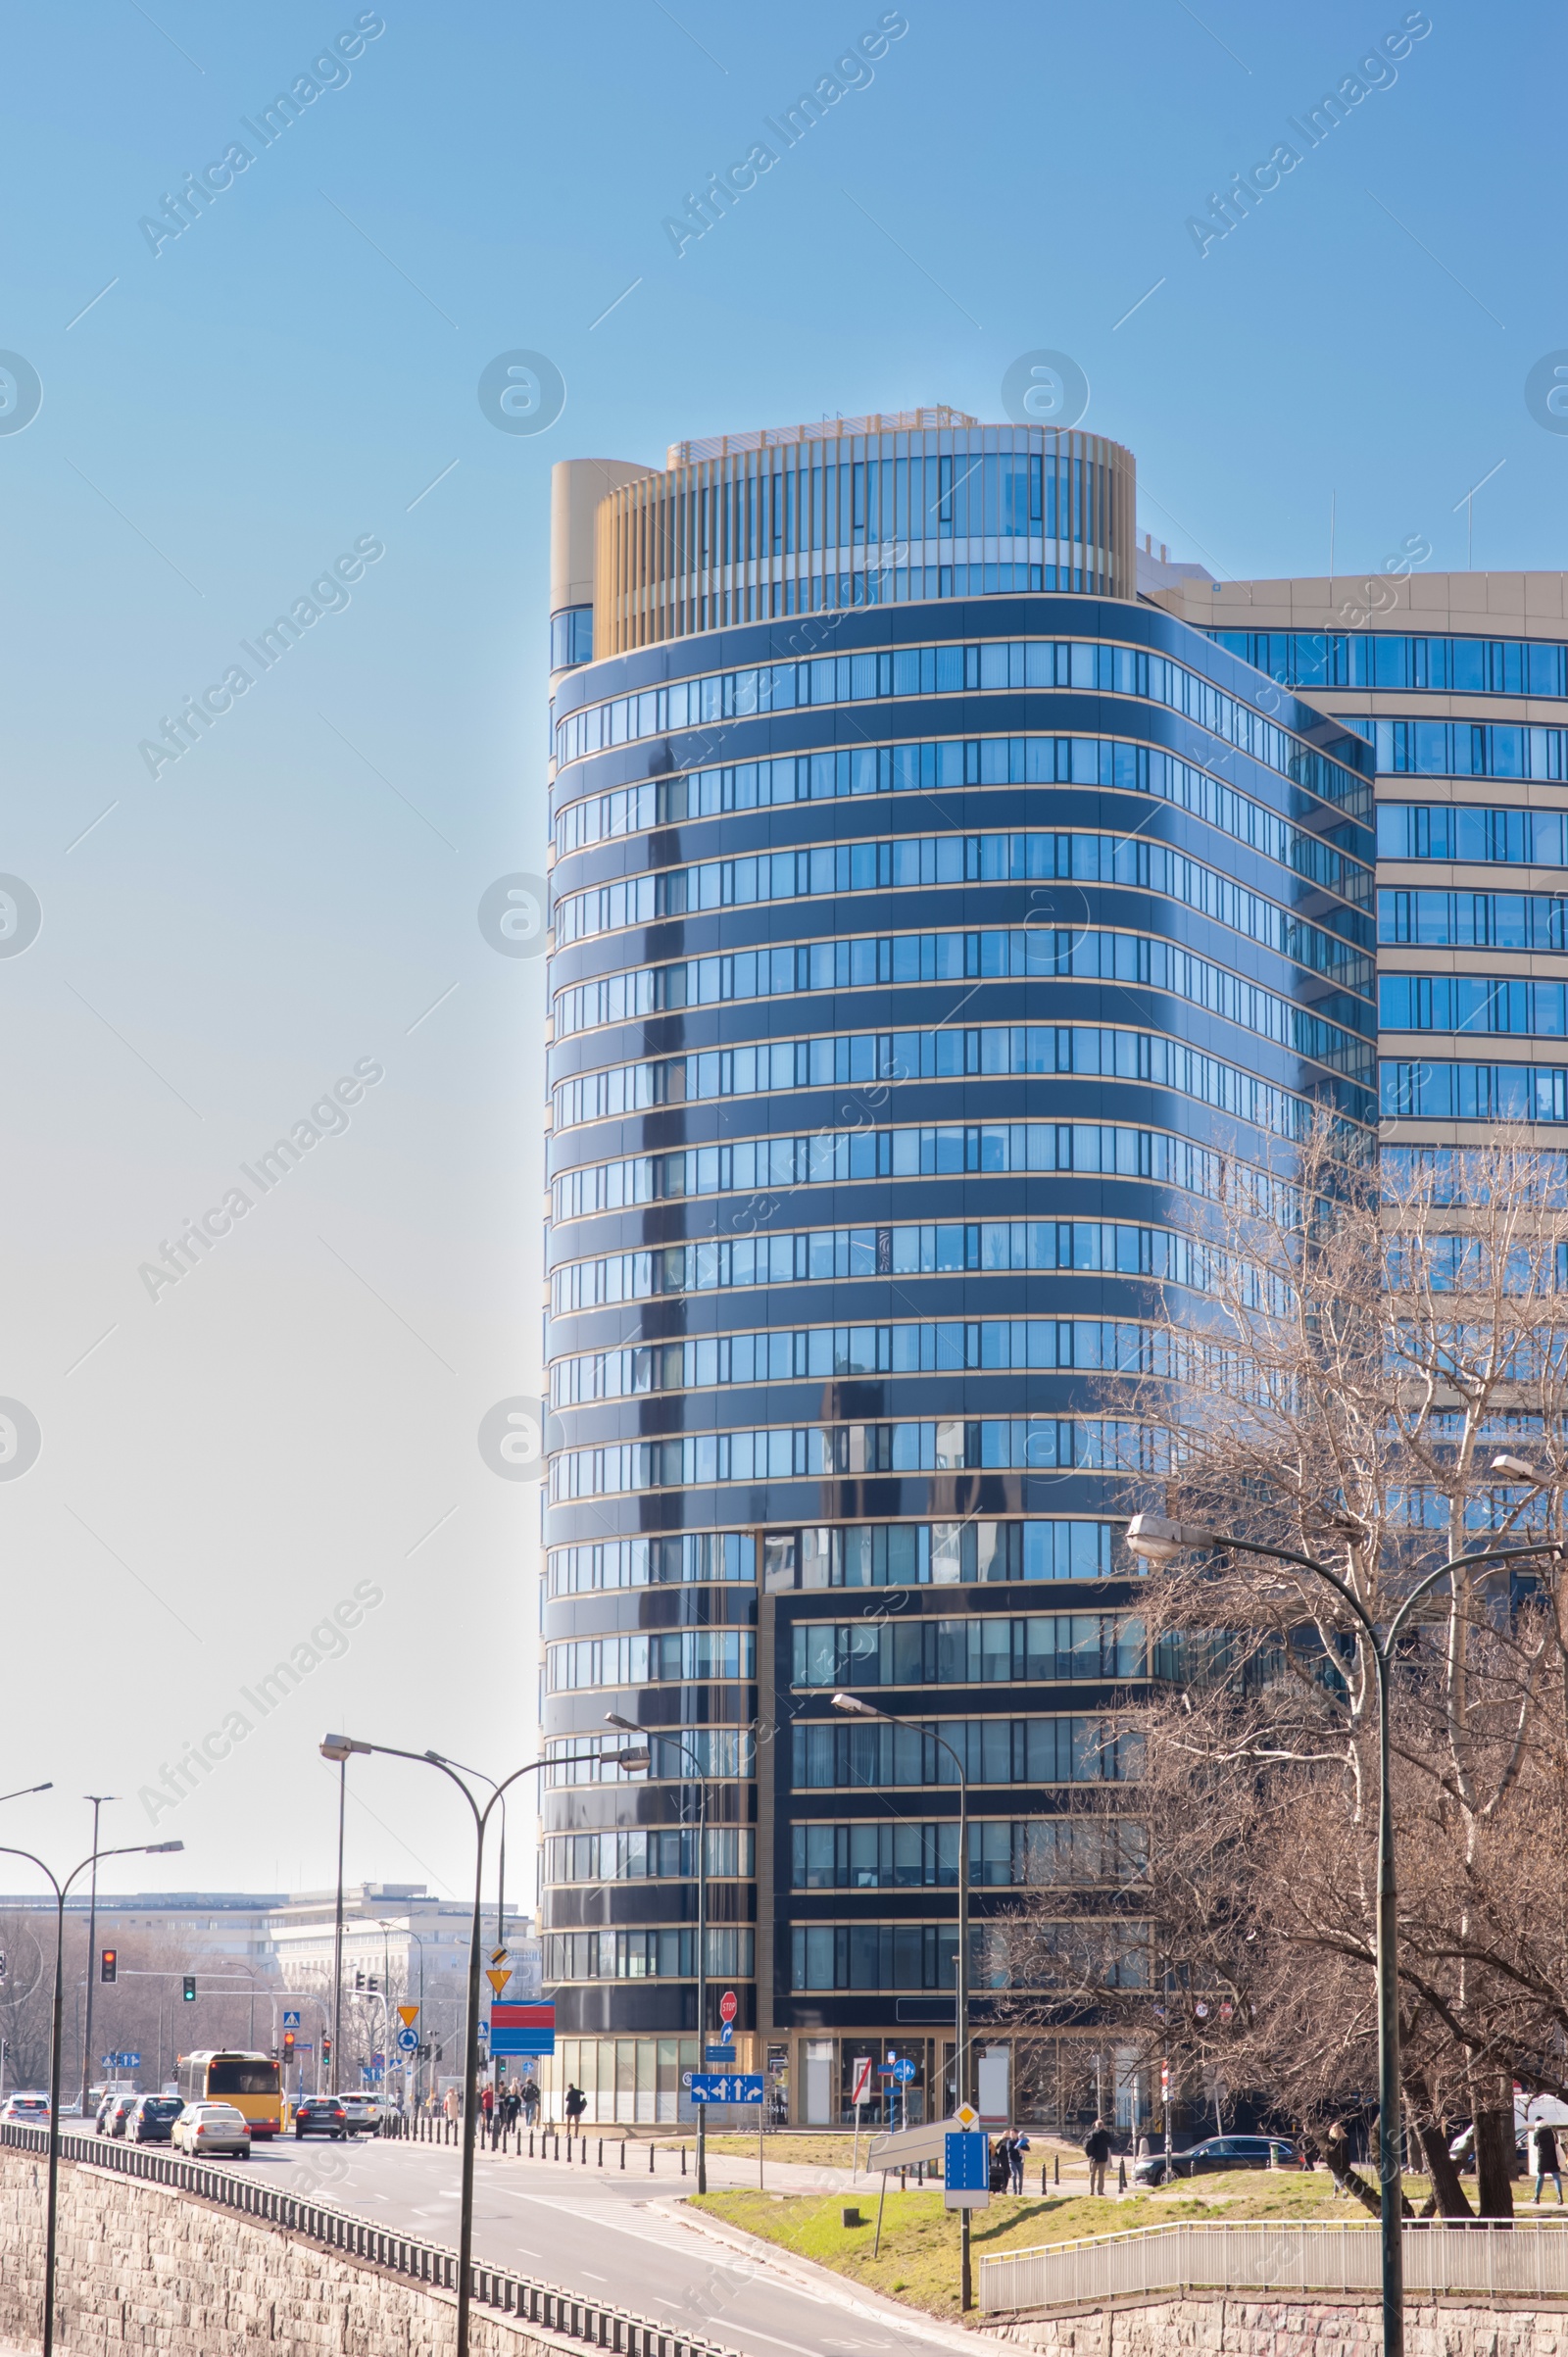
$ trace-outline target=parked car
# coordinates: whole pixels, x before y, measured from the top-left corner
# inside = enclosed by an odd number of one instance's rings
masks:
[[[218,2101],[184,2105],[172,2125],[171,2143],[194,2158],[221,2153],[237,2157],[251,2157],[251,2136],[249,2125],[235,2106]]]
[[[1472,2124],[1465,2127],[1449,2143],[1449,2156],[1460,2175],[1473,2174],[1475,2170],[1475,2132]],[[1526,2141],[1515,2137],[1513,2175],[1518,2178],[1534,2174]]]
[[[47,2092],[34,2090],[17,2090],[6,2098],[0,2108],[0,2121],[46,2127],[49,2120],[49,2098]]]
[[[1135,2162],[1130,2182],[1144,2185],[1160,2185],[1168,2180],[1238,2169],[1296,2168],[1300,2166],[1296,2147],[1287,2140],[1261,2136],[1236,2135],[1211,2138],[1178,2153],[1153,2152]]]
[[[334,2095],[319,2095],[303,2098],[294,2110],[294,2134],[298,2139],[311,2135],[325,2135],[341,2140],[351,2132],[344,2104]]]
[[[354,2131],[373,2133],[379,2126],[382,2108],[379,2097],[363,2092],[341,2094],[337,2099],[342,2105],[349,2128]]]
[[[123,2131],[124,2140],[138,2144],[170,2141],[173,2124],[183,2108],[179,2095],[147,2094],[140,2097],[126,2117]]]

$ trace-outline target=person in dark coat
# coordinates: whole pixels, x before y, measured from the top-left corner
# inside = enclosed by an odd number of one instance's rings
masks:
[[[1111,2140],[1103,2120],[1097,2118],[1094,2127],[1084,2144],[1084,2150],[1090,2165],[1090,2191],[1092,2196],[1103,2196],[1106,2189],[1106,2172],[1111,2152]]]

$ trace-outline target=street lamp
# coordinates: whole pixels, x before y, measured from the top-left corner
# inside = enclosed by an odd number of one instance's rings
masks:
[[[96,1865],[100,1857],[130,1854],[165,1854],[183,1850],[183,1841],[175,1840],[153,1844],[126,1845],[91,1853],[60,1881],[49,1866],[33,1853],[8,1845],[0,1846],[0,1854],[16,1855],[39,1867],[55,1891],[57,1910],[57,1940],[51,2024],[51,2048],[47,2181],[45,2275],[43,2316],[43,2357],[52,2357],[54,2342],[54,2293],[57,2242],[59,2130],[63,2006],[63,1957],[66,1897],[77,1875]]]
[[[343,1941],[345,1811],[346,1807],[346,1766],[352,1747],[343,1737],[329,1736],[319,1744],[320,1754],[340,1766],[333,1966],[332,2057],[332,2077],[335,2081],[341,2069],[342,1947]]]
[[[846,1714],[870,1718],[908,1728],[941,1746],[954,1761],[959,1786],[958,1896],[958,1932],[956,1967],[956,2010],[955,2062],[956,2109],[967,2102],[969,2025],[968,1972],[969,1968],[968,1899],[969,1868],[967,1834],[967,1784],[965,1763],[950,1741],[928,1728],[871,1704],[859,1695],[838,1691],[831,1696],[831,1706]],[[969,2209],[960,2210],[960,2305],[965,2313],[972,2306],[972,2287]]]
[[[696,1772],[699,1787],[697,2014],[698,2018],[698,2071],[707,2068],[708,1995],[708,1776],[696,1751],[683,1739],[661,1732],[661,1740],[680,1750]],[[652,1766],[652,1738],[633,1721],[615,1712],[607,1712],[606,1723],[645,1740],[646,1749],[610,1755],[625,1768]],[[697,2106],[697,2193],[707,2193],[706,2104],[700,2100]]]
[[[1130,1549],[1148,1561],[1163,1563],[1186,1551],[1221,1548],[1258,1554],[1307,1570],[1334,1590],[1359,1623],[1375,1664],[1379,1721],[1378,1895],[1376,1948],[1379,2064],[1379,2158],[1381,2212],[1383,2338],[1384,2357],[1403,2357],[1402,2189],[1398,2148],[1401,2092],[1397,2010],[1397,1947],[1389,1705],[1389,1684],[1396,1644],[1415,1605],[1446,1576],[1514,1560],[1563,1552],[1555,1542],[1453,1557],[1420,1579],[1396,1610],[1384,1638],[1348,1579],[1308,1555],[1206,1528],[1142,1513],[1133,1517],[1126,1532]],[[1489,1469],[1525,1478],[1540,1487],[1539,1477],[1521,1458],[1497,1456]]]
[[[456,2357],[468,2357],[472,2240],[478,2027],[484,1839],[489,1816],[508,1787],[524,1775],[539,1772],[551,1764],[548,1756],[526,1764],[499,1783],[482,1808],[453,1763],[432,1749],[420,1753],[339,1735],[327,1735],[320,1744],[323,1755],[343,1761],[352,1753],[397,1757],[439,1769],[462,1792],[472,1814],[475,1832],[475,1873],[468,1968],[463,2117],[463,2140],[458,2265]]]
[[[93,1969],[96,1940],[96,1912],[97,1879],[95,1858],[90,1879],[89,1914],[80,2102],[83,2121],[87,2114],[92,2045],[92,2023],[95,1978]],[[98,1852],[99,1813],[102,1806],[120,1797],[112,1795],[84,1795],[93,1807],[92,1850]]]

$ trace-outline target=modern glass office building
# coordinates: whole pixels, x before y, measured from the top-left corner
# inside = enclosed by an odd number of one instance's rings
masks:
[[[1432,1151],[1462,1144],[1495,1123],[1538,1125],[1543,1142],[1560,1142],[1568,1113],[1568,575],[1501,573],[1429,574],[1418,568],[1367,581],[1289,580],[1177,584],[1154,595],[1259,669],[1347,718],[1373,741],[1376,761],[1381,1105],[1390,1151]]]
[[[1160,1368],[1166,1316],[1203,1318],[1201,1207],[1228,1157],[1276,1159],[1317,1105],[1362,1125],[1376,1119],[1372,746],[1228,644],[1138,593],[1132,455],[1103,439],[921,412],[677,446],[664,469],[586,460],[557,468],[554,542],[549,1299],[542,1937],[562,2033],[553,2076],[582,2084],[598,2118],[671,2118],[697,2057],[698,1792],[708,1782],[709,2039],[733,1989],[737,2053],[798,2123],[841,2118],[858,2060],[910,2059],[909,2117],[951,2101],[959,1792],[943,1736],[966,1769],[977,1958],[988,1916],[1032,1887],[1078,1910],[1113,1890],[1137,1851],[1135,1795],[1105,1722],[1111,1700],[1148,1678],[1135,1569],[1120,1547],[1114,1373]],[[1055,2040],[991,2037],[976,2006],[988,2101],[1070,2110],[1071,2060]],[[650,1768],[621,1766],[612,1711],[645,1731]],[[851,1720],[829,1706],[842,1687],[906,1724]]]

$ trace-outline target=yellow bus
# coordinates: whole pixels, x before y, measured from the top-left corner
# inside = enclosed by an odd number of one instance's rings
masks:
[[[281,2133],[285,2125],[285,2109],[279,2061],[262,2052],[242,2050],[202,2050],[178,2057],[177,2072],[179,2092],[185,2104],[220,2101],[231,2104],[249,2121],[253,2138],[270,2137]]]

